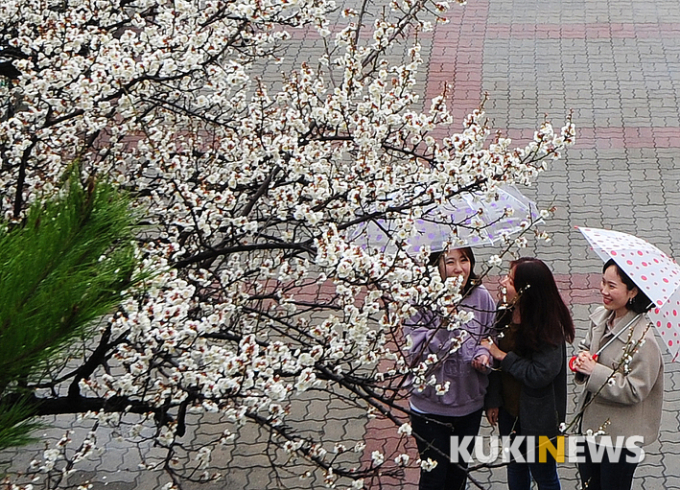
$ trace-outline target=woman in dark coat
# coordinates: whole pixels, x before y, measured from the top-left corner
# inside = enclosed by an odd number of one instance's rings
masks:
[[[510,270],[501,283],[506,291],[506,299],[509,305],[508,317],[510,322],[498,337],[496,342],[489,340],[485,342],[491,354],[500,364],[500,373],[494,373],[497,382],[491,381],[486,403],[489,422],[494,426],[498,421],[501,435],[514,435],[535,436],[538,443],[538,436],[557,437],[561,423],[565,421],[567,396],[566,383],[566,342],[572,342],[575,334],[573,322],[568,308],[560,296],[553,275],[544,262],[534,258],[522,258],[511,263]],[[546,463],[533,462],[521,463],[513,460],[507,467],[509,490],[529,490],[532,479],[536,481],[539,490],[561,489],[555,461],[549,453]],[[533,453],[538,456],[539,450]]]

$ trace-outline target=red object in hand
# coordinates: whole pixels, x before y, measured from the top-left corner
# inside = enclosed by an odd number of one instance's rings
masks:
[[[569,367],[572,372],[576,372],[575,365],[575,361],[576,363],[577,356],[573,356],[570,360],[569,363]],[[598,357],[598,354],[594,354],[591,358],[595,361],[597,361]]]
[[[569,365],[569,369],[573,372],[576,372],[575,365],[575,361],[576,363],[577,356],[572,356],[568,364]]]

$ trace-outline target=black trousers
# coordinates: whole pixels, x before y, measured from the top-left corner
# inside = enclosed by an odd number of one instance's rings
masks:
[[[419,484],[419,490],[464,490],[467,479],[467,461],[461,461],[451,462],[450,457],[450,448],[451,436],[477,436],[479,429],[483,409],[481,409],[468,415],[458,417],[454,417],[426,414],[414,414],[411,418],[412,431],[423,439],[416,438],[417,445],[421,460],[431,459],[438,462],[436,466],[431,472],[421,470]],[[468,452],[470,452],[474,443],[471,443]]]
[[[629,490],[632,486],[632,481],[638,462],[629,462],[625,459],[634,457],[634,453],[624,448],[622,448],[618,459],[612,460],[607,452],[604,448],[600,448],[604,454],[602,462],[593,462],[593,458],[588,444],[585,444],[585,456],[586,462],[578,465],[580,475],[583,486],[589,490]]]

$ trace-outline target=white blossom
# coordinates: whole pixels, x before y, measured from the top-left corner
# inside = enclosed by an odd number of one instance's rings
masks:
[[[396,465],[397,463],[397,466],[407,466],[410,460],[410,456],[407,454],[400,454],[394,459]]]
[[[420,461],[420,465],[421,469],[428,472],[433,470],[437,465],[439,463],[435,460],[431,460],[433,459],[429,458],[426,460],[422,460]]]
[[[33,386],[42,396],[55,398],[72,390],[101,409],[81,418],[118,432],[124,443],[136,444],[150,437],[168,451],[181,441],[186,461],[201,470],[216,466],[214,448],[238,440],[246,423],[277,436],[271,440],[285,455],[331,461],[325,450],[365,452],[366,442],[309,432],[296,411],[318,395],[365,412],[367,419],[392,420],[363,399],[366,395],[387,411],[399,390],[447,392],[450,386],[432,374],[445,355],[429,352],[414,363],[409,356],[416,336],[404,333],[409,320],[425,306],[446,315],[446,356],[457,354],[475,312],[455,308],[462,301],[460,276],[443,281],[427,262],[432,244],[409,248],[426,210],[469,188],[492,197],[500,184],[530,185],[575,138],[575,127],[569,119],[561,129],[543,121],[530,144],[517,149],[506,136],[490,142],[492,132],[482,107],[456,123],[446,93],[425,98],[422,32],[431,31],[453,4],[406,1],[339,11],[332,0],[121,2],[68,0],[55,7],[35,0],[0,1],[2,44],[21,54],[11,59],[20,76],[0,86],[1,214],[19,224],[33,201],[60,191],[67,168],[79,169],[82,179],[105,179],[128,193],[143,223],[135,247],[144,282],[127,290],[87,343],[87,349],[102,348],[101,362],[72,385],[55,371]],[[231,431],[217,434],[211,446],[180,435],[184,413],[188,419],[220,416]],[[280,58],[309,34],[323,37],[312,59]],[[388,459],[378,450],[355,471],[408,464],[408,454]],[[367,229],[379,225],[398,247],[392,252],[365,241]],[[327,484],[362,488],[365,480],[342,477],[335,462],[324,475]],[[64,453],[49,448],[35,471],[57,471]],[[79,452],[78,459],[97,454],[96,437],[87,435]],[[503,236],[508,250],[529,245],[526,237]],[[64,367],[87,357],[74,346]],[[472,235],[481,233],[482,216],[471,219]],[[396,423],[399,435],[411,436],[411,425]],[[489,266],[502,265],[503,253],[489,257]],[[437,464],[429,460],[418,463],[425,471]]]
[[[408,423],[403,423],[399,428],[397,432],[399,434],[403,434],[407,436],[411,436],[412,430],[411,425]]]
[[[352,489],[359,490],[363,489],[364,487],[364,479],[357,479],[352,482]]]
[[[488,260],[489,265],[493,267],[496,266],[500,266],[502,263],[502,259],[497,255],[492,255]]]

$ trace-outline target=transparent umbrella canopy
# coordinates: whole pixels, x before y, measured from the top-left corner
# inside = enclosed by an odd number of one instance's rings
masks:
[[[428,245],[432,251],[444,250],[447,246],[457,248],[499,244],[504,236],[508,236],[525,230],[529,225],[541,221],[540,213],[536,205],[512,185],[507,185],[498,188],[492,198],[483,192],[462,193],[440,205],[433,205],[425,208],[421,216],[409,222],[410,230],[404,234],[404,225],[396,220],[380,219],[365,222],[355,227],[350,231],[348,239],[366,249],[374,249],[388,253],[395,253],[400,247],[410,254],[418,253]]]

